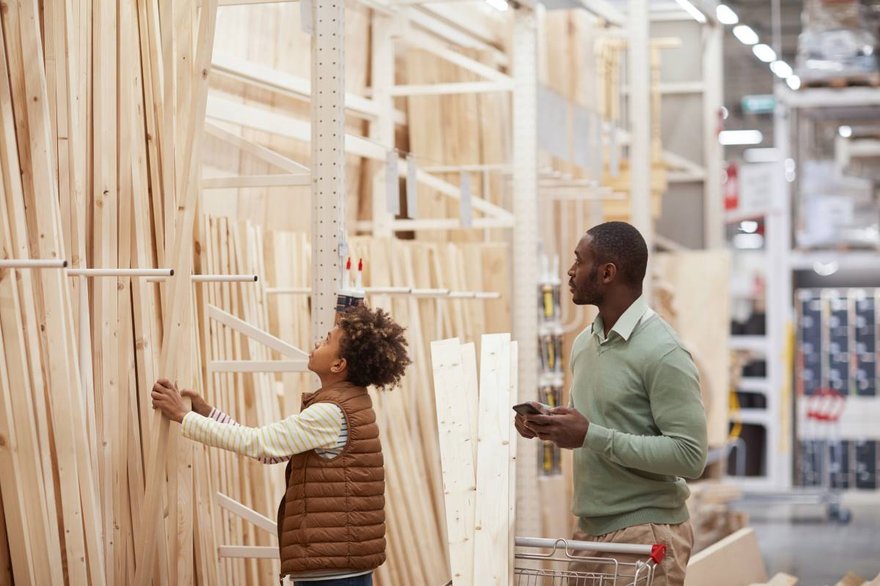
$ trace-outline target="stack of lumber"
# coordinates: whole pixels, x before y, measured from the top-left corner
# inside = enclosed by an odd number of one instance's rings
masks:
[[[453,582],[457,586],[507,586],[513,579],[515,488],[516,433],[509,407],[517,402],[517,343],[510,341],[510,334],[493,334],[482,337],[482,351],[478,376],[474,343],[463,344],[456,338],[432,342],[431,346],[437,419],[439,429],[448,545]]]
[[[157,374],[189,379],[194,358],[191,281],[201,130],[207,87],[205,76],[213,40],[216,0],[189,3],[123,0],[119,2],[24,0],[3,4],[0,40],[0,257],[7,259],[66,259],[70,268],[171,268],[176,275],[160,286],[131,277],[74,278],[62,269],[0,269],[0,477],[5,529],[0,547],[17,584],[146,584],[154,577],[161,581],[215,583],[213,534],[206,501],[209,489],[198,473],[202,463],[185,444],[175,448],[174,431],[156,418],[149,406],[149,391]]]
[[[750,528],[744,528],[692,556],[689,561],[684,586],[747,586],[754,583],[762,583],[767,581],[767,573],[754,530]]]

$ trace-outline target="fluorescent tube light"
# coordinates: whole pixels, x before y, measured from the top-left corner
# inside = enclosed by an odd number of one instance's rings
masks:
[[[721,145],[729,146],[748,145],[755,145],[760,144],[763,140],[763,134],[758,130],[727,130],[719,132],[719,141]]]
[[[791,75],[785,80],[790,89],[794,90],[798,90],[801,86],[801,81],[798,75]]]
[[[698,22],[702,24],[707,22],[705,15],[689,0],[676,0],[677,3],[692,17]]]
[[[749,26],[740,24],[733,28],[733,35],[742,43],[749,46],[757,44],[759,42],[759,38],[756,32]]]
[[[790,65],[784,61],[778,60],[771,63],[770,66],[771,71],[775,74],[780,78],[785,79],[793,75],[793,71]]]
[[[728,25],[736,25],[739,21],[738,17],[736,14],[731,8],[724,4],[719,4],[716,8],[716,17],[721,24]]]
[[[763,43],[760,43],[753,46],[752,50],[755,56],[761,61],[765,63],[771,63],[777,60],[776,52],[768,45]]]
[[[851,127],[849,126],[844,126],[846,125],[838,127],[838,131],[839,135],[844,138],[849,138],[852,136],[853,132]]]

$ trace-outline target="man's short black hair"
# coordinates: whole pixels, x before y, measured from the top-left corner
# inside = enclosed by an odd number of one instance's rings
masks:
[[[613,221],[597,225],[587,231],[592,238],[592,246],[596,259],[596,263],[611,263],[615,264],[623,281],[632,286],[641,286],[646,274],[648,251],[646,243],[642,235],[635,227],[625,222]]]

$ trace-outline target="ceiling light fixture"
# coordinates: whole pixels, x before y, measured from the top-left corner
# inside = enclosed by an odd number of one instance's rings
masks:
[[[676,0],[677,3],[692,17],[699,23],[704,24],[707,22],[706,17],[690,0]]]
[[[788,87],[793,90],[798,90],[801,86],[801,81],[798,75],[790,75],[786,80]]]
[[[851,127],[849,126],[844,125],[839,127],[838,130],[839,135],[844,138],[849,138],[852,136],[853,132]]]
[[[739,19],[735,12],[731,8],[724,4],[719,4],[716,8],[716,17],[721,24],[728,25],[734,25],[738,23]]]
[[[761,61],[765,63],[771,63],[777,60],[776,52],[768,45],[763,43],[760,43],[753,46],[752,50],[755,56]]]
[[[733,27],[733,34],[742,44],[750,46],[759,43],[759,38],[756,32],[751,27],[741,24]]]
[[[771,71],[781,79],[785,79],[793,75],[793,71],[790,65],[784,61],[778,60],[771,63],[770,66]]]
[[[721,145],[727,146],[754,145],[760,144],[763,140],[763,134],[758,130],[726,130],[719,133],[719,141]]]

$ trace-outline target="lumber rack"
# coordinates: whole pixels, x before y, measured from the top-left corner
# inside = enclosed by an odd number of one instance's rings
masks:
[[[367,287],[363,289],[367,294],[380,295],[411,295],[415,297],[430,298],[469,299],[479,299],[484,300],[501,298],[500,292],[472,291],[462,291],[440,288],[381,287]],[[311,289],[304,287],[295,287],[293,288],[267,288],[265,291],[267,295],[311,295]]]

